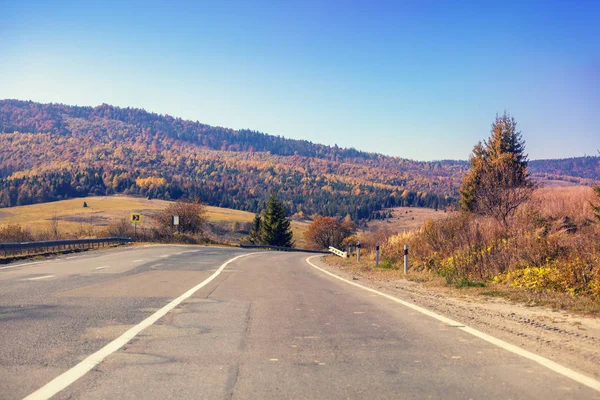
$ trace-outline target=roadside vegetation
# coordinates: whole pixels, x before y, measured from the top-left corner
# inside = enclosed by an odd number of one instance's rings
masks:
[[[389,273],[379,276],[384,279],[403,276],[400,271],[403,260],[403,245],[409,244],[410,280],[442,280],[445,284],[455,287],[477,287],[481,293],[595,313],[600,311],[600,187],[556,187],[538,188],[531,180],[527,171],[527,158],[524,152],[524,143],[513,119],[506,114],[496,118],[489,140],[477,145],[470,160],[471,168],[464,178],[460,193],[462,210],[443,219],[426,221],[421,229],[395,234],[384,232],[367,233],[362,237],[365,265],[363,272],[374,270],[372,262],[374,243],[381,242],[382,266],[391,269]]]
[[[340,249],[350,243],[355,241],[352,235],[356,232],[357,228],[348,214],[342,221],[332,217],[317,216],[309,226],[304,235],[306,240],[310,247],[317,249],[327,249],[333,247]]]

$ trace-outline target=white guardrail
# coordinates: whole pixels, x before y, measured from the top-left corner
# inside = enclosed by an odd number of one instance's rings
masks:
[[[334,247],[330,246],[329,249],[330,252],[338,256],[343,258],[347,258],[348,256],[347,252],[342,251],[337,249]]]

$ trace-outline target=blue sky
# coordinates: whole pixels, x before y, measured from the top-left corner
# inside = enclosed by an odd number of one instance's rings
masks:
[[[485,1],[280,1],[94,2],[12,1],[0,0],[0,97],[81,105],[109,104],[136,107],[219,126],[255,129],[266,133],[421,160],[467,158],[475,143],[487,137],[495,115],[507,109],[516,119],[525,138],[530,158],[554,158],[596,154],[600,141],[600,1],[489,2]]]

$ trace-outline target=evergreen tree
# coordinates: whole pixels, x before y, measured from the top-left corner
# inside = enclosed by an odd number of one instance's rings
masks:
[[[266,209],[264,210],[261,224],[262,240],[265,244],[276,246],[289,247],[293,247],[293,234],[290,227],[290,220],[286,218],[286,212],[282,204],[273,193],[267,202]]]
[[[592,210],[593,213],[596,219],[600,222],[600,204],[598,205],[591,204]],[[597,186],[593,188],[598,198],[600,199],[600,186]]]
[[[529,198],[534,188],[534,184],[529,177],[527,166],[527,156],[525,152],[525,146],[521,133],[516,130],[516,121],[505,112],[502,116],[497,116],[492,126],[490,138],[482,144],[478,143],[474,148],[470,158],[471,169],[463,178],[463,182],[459,192],[461,196],[461,205],[464,210],[493,217],[507,225],[509,217],[515,212],[517,208]]]
[[[260,214],[256,214],[256,215],[252,223],[252,226],[249,233],[249,237],[248,238],[251,243],[257,245],[262,244],[262,228],[261,230],[262,220]]]

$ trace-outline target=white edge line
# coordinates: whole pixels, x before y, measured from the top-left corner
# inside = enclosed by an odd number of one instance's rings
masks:
[[[577,372],[548,359],[492,336],[426,309],[415,305],[379,291],[348,280],[332,273],[313,264],[310,259],[323,256],[319,255],[306,258],[307,263],[318,270],[330,276],[349,284],[379,295],[421,313],[450,325],[454,326],[463,331],[508,351],[533,361],[551,370],[597,391],[600,391],[600,381]]]
[[[138,324],[131,328],[98,351],[92,354],[79,363],[31,394],[24,398],[24,400],[31,400],[48,399],[55,395],[86,374],[100,363],[107,357],[118,350],[145,329],[153,324],[181,303],[218,276],[228,264],[240,258],[259,253],[247,253],[232,258],[227,261],[214,273],[208,278],[172,301],[162,308]]]
[[[0,270],[9,269],[14,268],[27,266],[40,264],[44,262],[45,261],[37,261],[39,262],[34,262],[22,264],[19,264],[10,266],[0,267]]]

